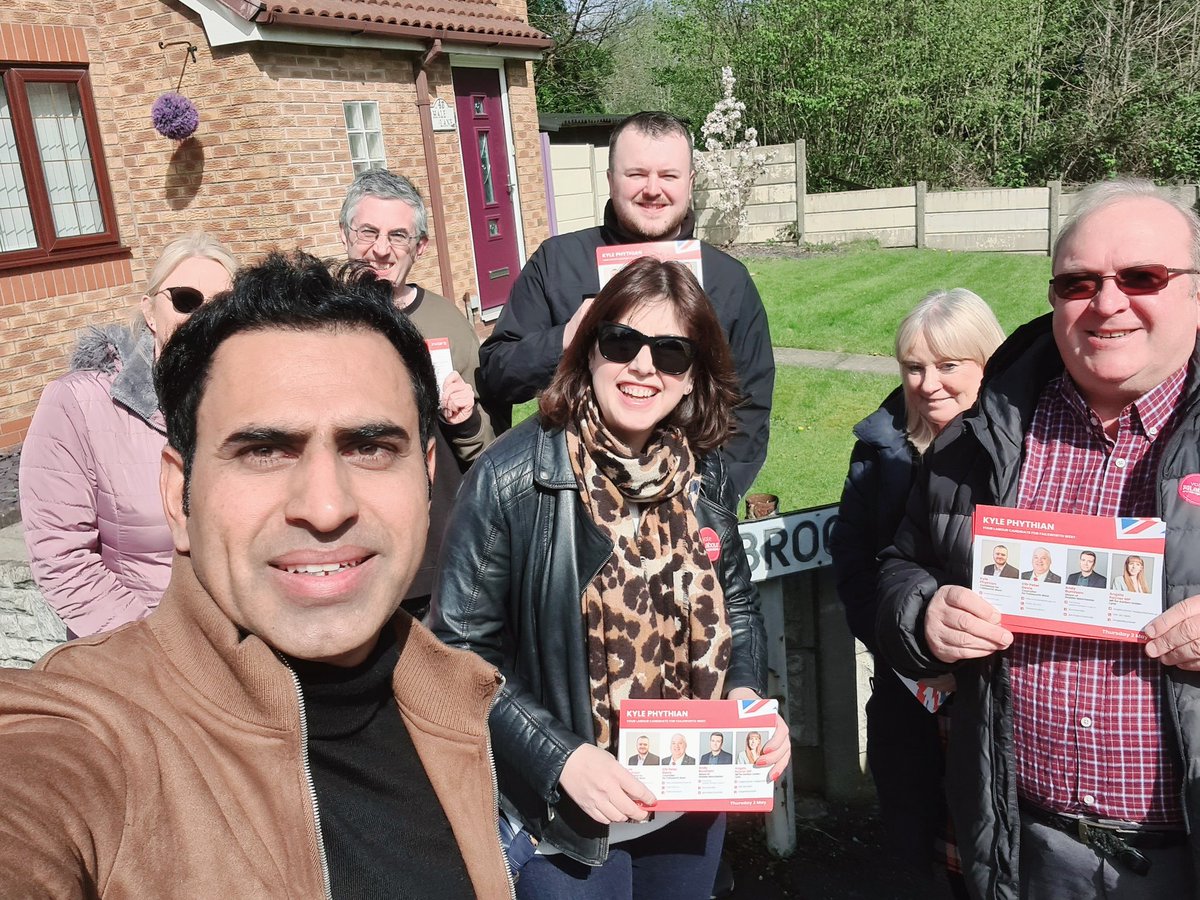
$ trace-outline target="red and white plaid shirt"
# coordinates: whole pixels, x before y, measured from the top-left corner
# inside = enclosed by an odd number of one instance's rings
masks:
[[[1174,747],[1164,746],[1161,663],[1147,658],[1141,644],[1018,634],[1010,652],[1018,790],[1021,798],[1053,812],[1123,820],[1155,826],[1184,827],[1180,767]],[[1018,494],[1019,508],[1103,516],[1157,516],[1158,467],[1184,388],[1186,367],[1121,411],[1115,440],[1106,436],[1098,418],[1091,412],[1067,374],[1052,381],[1043,392],[1026,438]]]

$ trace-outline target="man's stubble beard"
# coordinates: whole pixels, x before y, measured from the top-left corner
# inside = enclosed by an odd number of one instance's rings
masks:
[[[632,236],[647,242],[675,240],[679,238],[682,224],[691,210],[690,202],[682,210],[674,222],[664,223],[665,227],[656,228],[656,233],[650,233],[634,227],[630,223],[620,222],[622,228]]]

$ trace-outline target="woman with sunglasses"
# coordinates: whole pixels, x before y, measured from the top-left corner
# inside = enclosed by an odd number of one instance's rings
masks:
[[[895,357],[900,369],[901,386],[885,399],[881,407],[854,427],[855,445],[829,545],[838,589],[852,633],[876,654],[875,622],[879,604],[876,587],[880,566],[876,556],[893,542],[920,459],[937,436],[953,419],[976,402],[986,363],[1005,336],[988,304],[971,291],[959,288],[928,293],[900,323],[895,340]],[[934,878],[935,848],[952,840],[944,831],[947,816],[942,795],[943,748],[939,731],[949,720],[929,713],[897,675],[877,657],[872,694],[867,704],[867,756],[876,788],[888,847],[898,861],[914,868],[924,878]],[[954,895],[966,896],[961,877],[950,876]],[[937,686],[952,691],[952,678]]]
[[[735,499],[719,447],[730,436],[738,394],[728,346],[710,301],[686,266],[642,257],[617,274],[598,294],[539,401],[539,413],[488,447],[465,479],[452,514],[429,622],[443,641],[474,650],[498,667],[506,679],[490,719],[504,816],[502,831],[516,830],[509,859],[518,859],[536,841],[537,853],[519,872],[518,898],[705,898],[710,895],[724,835],[724,815],[651,813],[655,796],[616,760],[618,708],[625,698],[754,699],[765,692],[766,636],[736,523]],[[778,778],[791,756],[786,725],[781,721],[758,762],[766,777]]]
[[[33,576],[43,596],[65,623],[70,637],[91,635],[142,618],[156,606],[168,580],[173,547],[157,485],[166,431],[152,380],[153,363],[174,330],[207,299],[228,288],[237,263],[229,250],[210,236],[197,232],[170,242],[150,272],[147,288],[131,326],[116,324],[91,328],[82,335],[71,359],[71,372],[45,386],[22,449],[19,482],[23,525]]]

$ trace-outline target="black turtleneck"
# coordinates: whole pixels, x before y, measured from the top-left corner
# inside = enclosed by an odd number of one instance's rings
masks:
[[[463,859],[448,821],[420,761],[393,696],[391,679],[398,657],[395,633],[387,627],[374,651],[361,665],[349,668],[295,659],[288,660],[301,681],[307,715],[310,764],[320,813],[321,833],[327,856],[332,894],[336,900],[390,900],[394,898],[450,898],[471,896],[472,890]]]

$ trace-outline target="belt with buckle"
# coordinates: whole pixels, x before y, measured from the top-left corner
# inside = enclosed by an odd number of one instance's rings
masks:
[[[1135,874],[1144,875],[1150,871],[1150,861],[1139,850],[1156,849],[1180,845],[1187,841],[1186,831],[1178,829],[1141,828],[1116,821],[1064,815],[1047,811],[1028,803],[1020,802],[1020,812],[1036,821],[1072,837],[1081,843],[1123,865]]]

